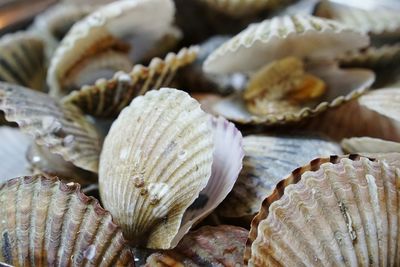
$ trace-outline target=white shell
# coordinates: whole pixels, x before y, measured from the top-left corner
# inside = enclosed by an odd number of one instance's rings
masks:
[[[346,152],[351,153],[364,153],[362,152],[371,153],[385,153],[396,152],[400,153],[400,143],[381,139],[377,138],[365,137],[355,137],[351,138],[342,140],[341,145]]]
[[[370,92],[359,99],[360,104],[366,107],[398,122],[400,122],[400,89],[396,88],[386,88],[377,90]]]

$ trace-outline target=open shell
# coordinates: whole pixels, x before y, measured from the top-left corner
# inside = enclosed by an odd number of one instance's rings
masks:
[[[146,267],[157,266],[163,266],[167,267],[178,266],[243,266],[243,254],[248,232],[247,230],[239,227],[225,225],[221,225],[216,227],[209,226],[205,226],[195,231],[188,233],[181,241],[175,249],[167,251],[162,251],[154,253],[148,257]]]
[[[369,42],[368,36],[344,25],[330,20],[309,16],[287,16],[277,17],[258,23],[252,24],[240,33],[225,43],[213,52],[206,60],[203,67],[206,72],[219,74],[223,74],[235,72],[251,72],[257,70],[266,64],[275,60],[290,56],[301,58],[332,58],[344,52],[355,49],[367,46]]]
[[[0,81],[3,81],[24,86],[35,89],[40,91],[44,91],[45,81],[45,63],[46,65],[44,46],[43,40],[31,33],[25,32],[18,32],[16,33],[4,35],[0,40],[0,58],[1,62],[0,67]]]
[[[163,88],[158,91],[153,90],[142,96],[137,97],[120,114],[118,118],[113,124],[105,140],[100,160],[99,181],[101,198],[106,208],[110,211],[117,222],[123,229],[125,236],[135,244],[145,246],[149,248],[161,248],[166,249],[171,247],[171,242],[178,232],[184,212],[199,195],[200,191],[206,186],[211,174],[213,147],[212,134],[208,115],[201,110],[199,104],[186,93],[176,90]]]
[[[398,226],[399,206],[398,186],[400,179],[400,172],[390,167],[385,163],[357,157],[345,158],[332,157],[327,159],[318,159],[305,166],[294,171],[292,175],[278,184],[274,192],[264,200],[262,208],[253,221],[245,254],[245,261],[249,260],[249,266],[296,266],[300,265],[311,266],[335,266],[339,265],[354,266],[378,265],[387,266],[398,266],[400,253],[398,244],[399,240]]]
[[[29,164],[25,157],[26,152],[31,142],[31,140],[18,129],[5,126],[1,126],[0,131],[0,183],[12,178],[19,176],[32,174],[29,169]]]
[[[0,108],[5,114],[8,121],[16,122],[22,131],[31,135],[36,143],[41,146],[45,146],[50,152],[60,155],[67,161],[71,162],[76,166],[92,172],[97,172],[101,141],[99,136],[93,125],[88,122],[79,109],[72,105],[62,105],[49,96],[45,94],[33,91],[26,88],[5,83],[0,83]]]
[[[232,191],[217,209],[218,214],[224,217],[239,217],[252,216],[259,211],[263,198],[271,193],[279,181],[284,177],[290,174],[292,170],[299,166],[303,165],[315,158],[335,154],[342,154],[340,147],[336,144],[315,136],[300,135],[286,136],[260,136],[253,135],[247,136],[243,139],[243,147],[245,152],[245,156],[243,162],[243,168],[235,185]]]
[[[51,180],[38,175],[33,177],[19,177],[0,185],[0,245],[1,249],[0,261],[16,266],[71,266],[133,266],[133,256],[126,244],[119,227],[113,222],[110,214],[102,208],[96,200],[81,193],[79,184],[65,184],[56,180]]]
[[[47,77],[47,82],[50,89],[50,93],[54,96],[59,96],[65,94],[65,89],[63,83],[64,79],[68,76],[68,72],[81,61],[96,52],[116,49],[122,53],[131,52],[143,52],[142,50],[150,49],[155,41],[163,36],[168,30],[172,21],[174,13],[174,6],[172,1],[168,0],[123,0],[106,5],[100,8],[85,18],[74,25],[62,41],[60,45],[55,52],[50,64]],[[147,42],[140,45],[139,40]]]
[[[117,72],[112,79],[108,80],[100,79],[93,85],[84,86],[78,91],[73,91],[67,96],[63,98],[62,102],[72,104],[78,106],[84,113],[98,117],[113,117],[119,114],[122,109],[129,104],[134,97],[141,95],[152,89],[157,89],[161,87],[169,85],[178,70],[194,61],[197,56],[198,47],[182,48],[177,54],[169,53],[164,60],[158,58],[154,58],[147,67],[140,65],[136,65],[131,72],[127,73]]]

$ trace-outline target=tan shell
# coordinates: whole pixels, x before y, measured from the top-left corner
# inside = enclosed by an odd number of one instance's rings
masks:
[[[175,249],[167,251],[162,251],[154,253],[148,257],[146,267],[159,266],[169,267],[186,266],[243,266],[243,254],[248,233],[248,231],[239,227],[225,225],[221,225],[216,227],[208,226],[202,227],[195,231],[188,233],[181,241]]]
[[[72,105],[62,105],[57,102],[46,94],[35,92],[26,88],[5,83],[0,83],[0,110],[5,112],[7,121],[17,122],[22,131],[32,136],[37,144],[41,146],[45,146],[50,152],[60,155],[67,161],[71,162],[76,166],[92,172],[97,172],[101,140],[94,126],[88,122],[79,109]]]
[[[343,154],[338,144],[313,136],[302,135],[274,136],[250,135],[243,138],[243,147],[245,152],[245,156],[243,162],[243,168],[233,189],[226,199],[220,205],[217,210],[219,215],[226,217],[238,217],[251,216],[258,212],[261,206],[261,203],[265,196],[271,194],[277,183],[284,177],[288,175],[297,167],[305,164],[311,160],[318,157],[339,154]]]
[[[338,57],[339,63],[341,66],[350,67],[364,67],[377,69],[397,65],[400,59],[400,43],[390,45],[386,45],[379,47],[369,47],[365,49],[354,51],[348,52]]]
[[[383,115],[396,121],[400,123],[400,90],[397,88],[385,88],[378,90],[372,91],[367,94],[359,99],[359,103],[364,106]]]
[[[260,213],[253,220],[245,255],[245,261],[248,260],[249,266],[337,266],[341,265],[352,266],[398,266],[400,253],[399,248],[398,220],[399,206],[398,186],[400,179],[400,171],[391,168],[385,163],[357,157],[345,158],[332,157],[328,159],[318,159],[313,161],[308,165],[296,170],[285,180],[279,183],[273,194],[264,200]]]
[[[0,39],[0,58],[1,62],[0,67],[0,81],[3,81],[24,86],[38,90],[44,91],[45,81],[45,66],[46,62],[45,60],[44,43],[39,37],[27,32],[19,32],[5,35]]]
[[[130,103],[133,98],[146,92],[151,89],[157,89],[163,86],[168,86],[175,75],[176,71],[194,61],[197,56],[198,47],[182,48],[177,54],[169,53],[164,60],[158,58],[154,58],[147,67],[140,65],[136,65],[130,73],[116,73],[112,79],[108,80],[101,79],[97,81],[95,85],[84,86],[78,91],[74,91],[64,98],[62,102],[73,104],[79,107],[84,113],[92,115],[96,117],[114,117],[126,106]]]
[[[398,15],[398,9],[394,8],[390,8],[379,3],[385,1],[376,1],[376,3],[366,2],[364,5],[363,1],[358,1],[358,6],[349,5],[332,1],[323,1],[316,7],[315,14],[318,16],[324,17],[336,20],[349,26],[378,36],[400,36],[400,19]]]
[[[0,183],[12,178],[24,175],[32,174],[29,169],[29,164],[25,156],[27,149],[31,142],[31,140],[18,129],[5,126],[1,126],[0,131]]]
[[[174,3],[170,0],[123,0],[105,5],[74,25],[62,41],[60,45],[55,52],[50,64],[47,76],[47,82],[50,89],[50,93],[54,96],[59,96],[65,94],[63,86],[63,79],[67,76],[68,72],[90,53],[100,50],[102,51],[118,47],[123,50],[130,50],[140,52],[138,40],[147,41],[149,42],[141,45],[145,48],[151,48],[151,43],[162,37],[164,33],[168,31],[174,15]],[[127,42],[125,39],[134,36],[134,40],[133,44]]]
[[[110,214],[102,208],[96,200],[81,193],[79,184],[65,184],[56,180],[50,180],[41,176],[19,177],[0,185],[0,241],[1,246],[0,261],[15,266],[120,266],[134,266],[133,257],[126,243],[118,226],[113,222]]]
[[[334,21],[308,16],[295,15],[291,16],[276,17],[259,23],[252,24],[240,33],[222,45],[211,54],[204,63],[203,68],[206,72],[222,74],[236,72],[254,72],[266,64],[275,60],[290,56],[301,58],[309,57],[314,58],[332,58],[346,51],[367,46],[369,42],[368,36]],[[294,42],[297,46],[292,46]]]
[[[199,104],[186,93],[173,89],[163,88],[157,91],[153,90],[142,96],[137,97],[120,114],[118,118],[113,124],[105,140],[100,160],[99,181],[101,198],[106,208],[110,211],[117,222],[123,229],[125,236],[133,243],[151,248],[170,249],[172,240],[178,232],[184,212],[198,196],[201,190],[206,186],[211,174],[211,168],[213,157],[213,145],[212,134],[208,115],[201,110]]]
[[[279,124],[283,124],[291,122],[297,122],[311,116],[314,116],[327,110],[341,105],[353,99],[357,98],[366,91],[373,82],[375,77],[372,71],[361,69],[348,69],[344,70],[340,69],[335,65],[330,65],[322,67],[315,67],[309,70],[310,73],[323,80],[327,86],[327,92],[317,102],[301,107],[300,110],[288,111],[280,113],[263,115],[255,115],[250,113],[246,107],[243,99],[241,93],[234,94],[215,102],[211,108],[212,113],[226,117],[226,118],[240,123],[263,124],[270,125]]]
[[[351,153],[358,153],[362,152],[373,153],[383,153],[396,152],[400,153],[400,143],[396,142],[389,141],[381,139],[368,137],[355,137],[351,138],[342,140],[341,145],[346,152]]]

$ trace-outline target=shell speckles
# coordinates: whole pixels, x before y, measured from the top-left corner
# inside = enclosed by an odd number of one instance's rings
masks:
[[[200,192],[207,184],[211,171],[213,148],[212,136],[208,115],[201,110],[199,104],[186,93],[176,90],[164,88],[157,91],[150,91],[143,96],[136,97],[120,114],[118,118],[113,124],[105,140],[100,162],[99,180],[101,197],[106,208],[110,211],[117,222],[123,229],[125,236],[137,245],[146,246],[150,248],[170,248],[172,240],[178,232],[184,212],[198,196]]]
[[[19,177],[0,185],[0,261],[16,266],[36,266],[51,265],[74,266],[134,266],[132,254],[127,246],[120,229],[112,220],[111,215],[101,207],[96,200],[81,193],[79,185],[73,183],[65,184],[56,180],[51,180],[38,175],[33,177]]]
[[[265,200],[259,213],[253,220],[245,255],[245,260],[249,260],[249,266],[267,266],[271,264],[275,266],[289,265],[324,266],[345,264],[349,266],[366,265],[397,265],[399,260],[398,241],[398,184],[400,177],[400,173],[383,162],[370,160],[362,157],[350,156],[350,158],[333,157],[326,159],[318,159],[305,166],[294,171],[292,175],[278,184],[274,192]]]

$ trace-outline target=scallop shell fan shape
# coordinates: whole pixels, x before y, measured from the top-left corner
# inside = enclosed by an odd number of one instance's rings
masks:
[[[328,159],[318,159],[305,166],[294,171],[292,175],[278,184],[274,193],[264,200],[260,213],[253,220],[245,256],[245,260],[250,258],[249,266],[398,266],[400,261],[399,239],[399,204],[400,197],[398,191],[400,176],[399,170],[394,169],[384,162],[370,160],[362,157],[353,156],[349,158],[332,157]]]
[[[185,211],[199,195],[200,191],[206,186],[211,174],[211,169],[213,158],[213,142],[209,116],[200,109],[200,105],[185,92],[167,88],[163,88],[159,90],[153,90],[142,96],[137,97],[120,114],[118,118],[113,124],[105,140],[100,159],[99,183],[101,198],[106,208],[110,211],[117,222],[124,230],[125,237],[133,241],[137,245],[153,248],[167,249],[178,232]]]
[[[80,192],[80,185],[71,183],[65,184],[57,180],[51,180],[38,175],[34,177],[19,177],[0,185],[0,261],[15,266],[133,266],[133,256],[127,246],[120,229],[112,220],[111,215],[103,209],[95,199],[87,196]]]

